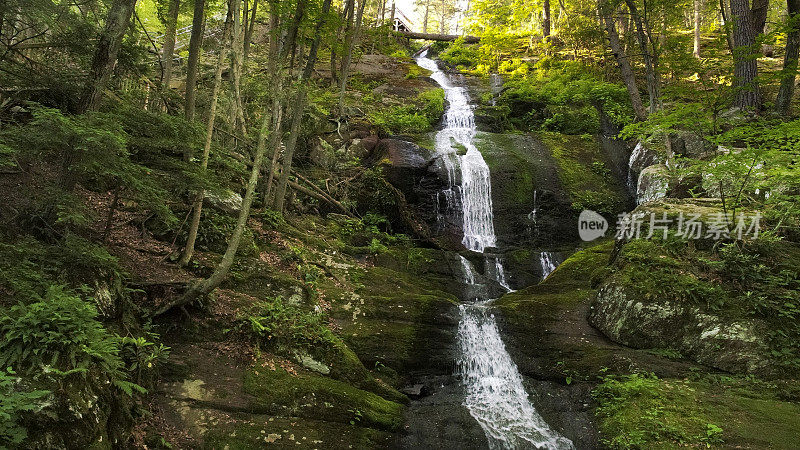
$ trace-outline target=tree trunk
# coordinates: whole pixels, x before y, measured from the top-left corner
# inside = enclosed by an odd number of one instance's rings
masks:
[[[423,28],[422,32],[427,34],[428,30],[429,11],[430,7],[430,0],[426,0],[425,7],[424,19],[423,24]]]
[[[187,64],[186,86],[185,99],[185,116],[188,121],[194,120],[195,110],[195,96],[197,73],[204,31],[204,8],[205,0],[194,0],[194,7],[192,28],[189,46],[189,52]],[[191,157],[190,153],[187,157]]]
[[[446,18],[447,14],[446,1],[448,0],[441,0],[441,9],[440,24],[439,22],[440,28],[440,34],[445,34],[446,30]]]
[[[276,190],[274,206],[275,211],[282,212],[284,207],[284,200],[289,176],[291,172],[293,153],[295,149],[302,119],[304,107],[307,99],[306,92],[307,83],[313,72],[321,37],[321,33],[326,21],[326,17],[330,8],[331,0],[324,0],[322,11],[320,18],[315,31],[314,39],[311,46],[305,68],[301,77],[298,89],[294,102],[294,114],[292,118],[292,124],[290,133],[283,159],[282,172]],[[359,7],[359,22],[363,13],[363,6]]]
[[[352,37],[353,23],[355,16],[355,0],[347,0],[344,4],[343,21],[345,25],[344,32],[344,41],[343,52],[341,61],[341,65],[339,69],[340,73],[344,70],[345,61],[347,52]]]
[[[637,30],[637,38],[645,65],[646,81],[647,89],[650,103],[649,108],[651,114],[661,109],[660,81],[657,72],[655,53],[652,49],[651,41],[649,37],[650,33],[646,32],[643,20],[639,12],[634,0],[625,0],[630,12]]]
[[[360,0],[357,14],[355,18],[355,23],[347,39],[347,46],[346,53],[343,59],[342,68],[340,75],[339,115],[340,117],[344,115],[344,102],[346,91],[346,87],[349,70],[353,52],[358,39],[362,23],[364,8],[366,4],[366,0]]]
[[[754,36],[764,33],[768,12],[769,0],[752,0],[751,14],[753,22]]]
[[[787,39],[783,69],[781,75],[781,83],[778,95],[776,101],[776,112],[784,117],[788,116],[795,88],[796,76],[798,69],[798,57],[800,53],[800,0],[787,0],[788,19],[790,26],[790,30],[787,35]]]
[[[230,0],[223,35],[223,45],[219,53],[207,119],[205,139],[201,163],[201,167],[204,172],[208,167],[217,107],[223,72],[230,46],[234,45],[233,41],[231,20],[236,20],[231,17],[238,13],[238,8],[230,7],[240,0]],[[201,190],[197,195],[194,202],[191,220],[186,244],[178,262],[179,266],[186,266],[192,258],[197,235],[200,223],[204,198],[204,194]]]
[[[551,32],[551,13],[550,0],[544,0],[543,5],[543,21],[542,25],[543,31],[543,35],[546,39],[546,37],[550,36]]]
[[[258,0],[253,0],[253,4],[250,13],[249,21],[249,25],[245,24],[246,28],[244,36],[243,51],[243,60],[246,60],[249,55],[250,47],[252,42],[252,38],[256,23],[256,17],[258,4]]]
[[[720,4],[720,11],[724,25],[725,29],[726,37],[726,41],[728,45],[729,50],[733,53],[734,45],[731,30],[731,24],[730,20],[731,16],[729,4],[726,0],[719,0]]]
[[[104,29],[99,39],[93,58],[89,77],[83,90],[77,112],[81,113],[86,111],[95,110],[100,106],[101,100],[114,68],[121,43],[135,8],[136,0],[114,0],[108,12]]]
[[[231,113],[231,123],[235,130],[242,136],[246,136],[246,124],[244,114],[244,106],[241,93],[241,84],[243,61],[244,32],[242,27],[241,18],[241,0],[232,0],[233,17],[231,41],[231,69],[233,94],[234,98]]]
[[[762,104],[762,99],[757,79],[758,75],[757,53],[754,48],[757,34],[753,13],[749,7],[749,0],[731,0],[731,10],[734,20],[733,35],[734,52],[733,50],[734,68],[735,106],[741,108],[758,112]]]
[[[600,11],[601,20],[604,21],[608,39],[612,52],[619,67],[621,77],[627,89],[637,121],[644,121],[647,117],[647,113],[643,105],[634,74],[628,58],[622,47],[616,28],[614,18],[602,11]]]
[[[165,32],[162,52],[163,68],[163,76],[161,86],[162,93],[169,90],[172,76],[172,67],[174,55],[174,51],[176,36],[177,21],[179,12],[180,0],[170,0],[167,20],[165,26]]]
[[[207,295],[219,286],[227,275],[233,263],[249,218],[249,214],[263,161],[266,147],[266,136],[270,115],[264,114],[259,133],[258,143],[246,191],[238,217],[236,226],[229,240],[226,251],[221,261],[211,276],[203,281],[191,285],[185,294],[175,301],[161,307],[152,315],[159,316],[175,307],[188,304],[199,298]]]
[[[698,59],[701,57],[700,50],[701,26],[701,13],[703,5],[702,0],[694,0],[694,27],[693,56]]]

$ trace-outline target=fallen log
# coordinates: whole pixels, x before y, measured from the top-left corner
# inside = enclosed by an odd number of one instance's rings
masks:
[[[464,42],[470,44],[480,43],[480,38],[475,36],[449,35],[445,34],[423,33],[404,31],[394,32],[399,36],[414,39],[441,41],[454,41],[459,38],[463,38]]]

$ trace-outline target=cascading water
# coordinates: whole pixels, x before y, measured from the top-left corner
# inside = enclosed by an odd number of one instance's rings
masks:
[[[572,442],[551,429],[531,404],[517,368],[504,346],[494,316],[488,309],[489,299],[475,299],[473,303],[460,305],[461,318],[458,329],[460,356],[457,364],[466,392],[464,404],[474,419],[480,424],[492,448],[502,449],[531,448],[566,449],[574,448]],[[432,77],[444,90],[450,106],[445,114],[446,127],[436,135],[436,150],[447,169],[449,185],[448,190],[452,192],[459,191],[464,234],[463,243],[468,249],[479,252],[496,245],[493,221],[490,174],[488,166],[474,144],[475,128],[473,112],[465,88],[453,86],[434,61],[427,58],[426,52],[416,59],[419,65],[433,72]],[[468,260],[460,256],[462,282],[470,286],[476,285],[475,272]],[[494,257],[494,278],[501,284],[507,285],[501,259]],[[466,153],[459,155],[453,143],[466,149]]]
[[[540,252],[540,260],[542,271],[542,280],[546,279],[558,266],[558,262],[555,255],[551,252]]]
[[[441,158],[447,170],[449,188],[445,192],[460,192],[460,198],[464,237],[462,243],[469,249],[480,252],[496,245],[494,229],[491,196],[490,172],[488,166],[473,142],[476,132],[473,109],[470,103],[465,87],[452,86],[444,72],[440,71],[435,62],[426,57],[424,52],[417,60],[420,66],[433,72],[431,76],[444,90],[449,106],[445,114],[445,127],[436,134],[436,152]],[[459,147],[467,151],[462,155],[458,154]]]
[[[485,259],[485,272],[495,281],[508,292],[513,291],[507,280],[502,260],[500,256],[487,257]]]

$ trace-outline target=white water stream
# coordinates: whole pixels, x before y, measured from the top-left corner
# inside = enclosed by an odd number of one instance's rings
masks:
[[[550,428],[530,402],[517,367],[508,353],[500,336],[496,321],[488,306],[489,299],[474,299],[474,302],[460,305],[461,318],[458,328],[460,356],[457,366],[466,390],[465,406],[484,431],[492,449],[520,449],[527,448],[574,449],[571,441]],[[460,193],[460,199],[464,234],[463,243],[468,249],[479,252],[496,245],[496,237],[494,232],[490,174],[488,166],[474,144],[476,130],[473,111],[465,88],[452,85],[446,74],[438,69],[437,63],[426,57],[426,52],[416,59],[419,65],[433,72],[431,77],[444,89],[449,106],[445,114],[445,128],[436,134],[436,153],[441,156],[447,169],[450,194]],[[476,283],[475,271],[470,262],[461,256],[462,281],[470,286]],[[494,256],[493,271],[485,270],[509,291],[501,260]]]

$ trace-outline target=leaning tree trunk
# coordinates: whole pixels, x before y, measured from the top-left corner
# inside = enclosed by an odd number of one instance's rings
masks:
[[[731,11],[734,21],[732,34],[734,47],[733,51],[734,67],[735,106],[744,109],[758,112],[762,104],[762,98],[757,78],[758,74],[757,53],[754,48],[757,31],[755,27],[755,21],[748,0],[731,0]]]
[[[174,54],[174,50],[176,39],[176,33],[177,21],[179,12],[180,0],[170,0],[162,53],[163,67],[163,76],[161,84],[161,89],[162,93],[169,90],[172,76],[172,69]]]
[[[791,28],[787,36],[787,41],[785,51],[784,65],[781,76],[781,84],[776,101],[776,112],[781,115],[788,116],[792,99],[794,94],[796,80],[796,76],[798,69],[798,57],[800,53],[800,0],[787,0],[788,18]]]
[[[188,304],[199,298],[207,295],[219,286],[227,275],[233,263],[246,227],[264,157],[266,146],[266,136],[270,115],[264,114],[259,133],[258,143],[246,191],[238,217],[236,226],[228,242],[228,246],[222,259],[210,277],[198,283],[191,285],[185,294],[176,300],[161,307],[152,315],[160,315],[175,307]]]
[[[307,99],[306,88],[313,71],[321,38],[322,29],[325,24],[327,15],[330,8],[331,0],[324,0],[321,16],[316,28],[314,39],[311,46],[305,68],[301,76],[300,81],[294,102],[294,108],[290,133],[283,159],[281,176],[278,182],[275,193],[274,210],[279,212],[283,212],[285,196],[289,177],[291,171],[293,154],[296,146],[303,114],[303,110]],[[360,17],[363,12],[363,7],[360,7]]]
[[[637,31],[637,38],[645,65],[646,83],[650,103],[649,108],[650,113],[658,112],[661,108],[661,103],[660,82],[656,65],[656,56],[650,43],[649,34],[645,29],[643,21],[634,0],[625,0],[630,12]]]
[[[117,55],[126,31],[135,8],[136,0],[115,0],[109,9],[104,29],[99,39],[93,58],[89,77],[83,90],[78,107],[78,113],[92,110],[96,110],[99,106],[117,60]]]
[[[700,50],[701,28],[701,13],[703,5],[702,0],[694,0],[694,28],[693,51],[693,56],[698,59],[701,57]]]
[[[635,76],[628,58],[622,47],[616,27],[614,18],[602,11],[600,11],[601,18],[604,22],[610,47],[620,70],[620,74],[628,92],[637,121],[644,121],[647,117],[647,113],[644,107],[636,82]]]
[[[228,52],[233,40],[231,34],[231,23],[232,15],[236,13],[231,7],[231,3],[236,3],[240,0],[230,0],[223,36],[223,45],[220,50],[217,64],[206,126],[206,132],[204,146],[201,163],[201,167],[203,171],[207,170],[209,160],[219,95],[224,67]],[[204,198],[204,194],[202,191],[197,194],[193,207],[192,216],[188,233],[187,241],[178,263],[181,266],[186,266],[192,258],[196,240],[199,229]]]
[[[195,97],[197,73],[204,30],[204,10],[205,0],[194,0],[194,7],[192,27],[187,64],[186,86],[185,97],[185,117],[190,121],[194,119],[195,111]],[[187,160],[191,155],[191,153],[187,153]]]

